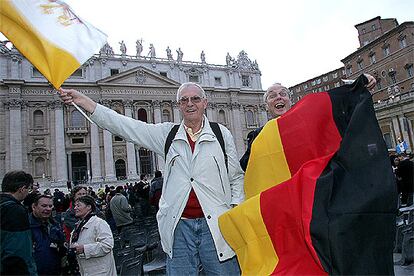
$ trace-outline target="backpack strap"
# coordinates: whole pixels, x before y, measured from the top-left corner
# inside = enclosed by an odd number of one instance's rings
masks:
[[[168,152],[172,142],[174,138],[175,137],[180,125],[174,125],[172,129],[170,131],[168,135],[166,140],[164,150],[165,158],[166,160],[167,154]]]
[[[210,122],[210,126],[213,132],[216,136],[222,150],[224,156],[226,168],[228,172],[228,157],[226,153],[224,140],[219,124],[215,122]],[[166,140],[164,150],[165,158],[166,160],[167,154],[174,138],[175,137],[180,125],[174,125],[172,129],[170,131],[168,135]]]
[[[226,168],[228,173],[228,157],[226,153],[224,140],[219,124],[215,122],[210,122],[210,126],[214,134],[215,134],[220,145],[224,156]]]

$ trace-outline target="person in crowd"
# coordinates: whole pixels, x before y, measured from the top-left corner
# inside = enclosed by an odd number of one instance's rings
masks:
[[[37,183],[33,183],[32,189],[29,192],[28,196],[24,199],[23,204],[27,209],[30,214],[32,211],[32,204],[39,195],[41,194],[39,190],[39,183],[35,182]]]
[[[407,152],[408,146],[407,142],[401,139],[401,137],[398,137],[397,140],[396,150],[397,154],[402,155],[402,154],[406,154]]]
[[[162,190],[157,217],[163,250],[168,254],[166,271],[170,275],[193,275],[198,274],[200,264],[206,274],[225,275],[238,275],[240,271],[234,252],[226,242],[219,229],[218,222],[219,216],[244,200],[243,183],[243,172],[238,161],[234,140],[229,130],[221,125],[217,125],[223,137],[227,159],[224,155],[218,139],[214,133],[209,121],[204,114],[206,110],[208,101],[204,89],[198,84],[189,82],[181,85],[178,90],[176,97],[183,120],[179,126],[168,152],[164,154],[164,148],[169,134],[174,128],[174,124],[170,122],[155,124],[150,124],[122,115],[95,102],[86,96],[73,89],[60,89],[61,99],[67,104],[75,103],[92,114],[91,119],[101,127],[138,145],[153,151],[166,159],[165,172],[166,177]]]
[[[410,160],[406,154],[402,155],[395,171],[397,182],[398,191],[401,195],[401,206],[409,206],[413,204],[414,177],[414,162]]]
[[[32,233],[34,257],[37,267],[37,271],[39,275],[60,275],[61,271],[61,265],[62,259],[66,252],[66,249],[64,245],[65,239],[63,231],[59,223],[52,218],[53,198],[48,195],[39,195],[35,200],[32,205],[33,212],[29,216],[30,228]]]
[[[149,194],[150,186],[147,180],[147,178],[145,174],[141,174],[140,179],[140,183],[139,181],[135,188],[138,196],[140,198],[138,199],[141,209],[142,215],[144,218],[148,216],[150,206],[149,201]]]
[[[156,170],[154,174],[155,174],[155,176],[153,180],[151,182],[149,196],[151,205],[155,206],[156,210],[158,211],[159,208],[158,207],[160,198],[162,193],[163,179],[161,171]]]
[[[128,202],[127,198],[122,194],[123,190],[123,186],[118,186],[115,191],[117,191],[116,192],[115,196],[111,199],[110,204],[110,208],[117,227],[118,233],[122,233],[123,229],[127,227],[132,225],[133,221],[132,217],[131,216],[132,209]]]
[[[1,225],[0,232],[1,266],[0,271],[0,275],[37,275],[37,270],[34,258],[32,252],[32,239],[27,210],[21,203],[26,198],[33,183],[33,177],[29,174],[22,171],[10,171],[4,175],[1,186],[2,192],[0,195],[0,221]]]
[[[76,198],[75,203],[75,211],[76,217],[80,220],[71,234],[70,249],[76,253],[79,266],[80,275],[99,275],[106,276],[117,275],[113,253],[114,240],[109,225],[103,220],[95,215],[96,208],[95,201],[91,196],[87,195]]]
[[[54,190],[53,197],[53,204],[56,212],[60,214],[66,210],[65,207],[65,194],[57,188]]]
[[[289,89],[279,83],[275,83],[268,88],[263,96],[263,100],[269,115],[270,115],[270,119],[274,119],[282,115],[288,111],[292,107],[292,103],[290,97]],[[248,133],[247,139],[248,145],[246,151],[240,160],[240,164],[243,170],[246,171],[251,150],[252,143],[259,134],[263,128],[263,126]],[[371,89],[375,87],[376,82],[375,78],[368,74],[364,74],[368,80],[367,88]]]
[[[82,196],[87,195],[87,189],[85,186],[77,185],[72,189],[71,194],[71,201],[68,209],[62,216],[63,226],[64,234],[65,232],[66,241],[69,241],[70,235],[70,234],[75,227],[75,225],[78,219],[76,218],[74,208],[74,204],[77,198],[81,197]]]

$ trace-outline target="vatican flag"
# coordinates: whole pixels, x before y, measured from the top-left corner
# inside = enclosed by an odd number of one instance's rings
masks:
[[[61,84],[77,69],[85,62],[105,44],[107,36],[102,32],[78,17],[67,4],[60,0],[0,0],[0,32],[4,34],[14,45],[52,84],[56,89],[60,88]]]

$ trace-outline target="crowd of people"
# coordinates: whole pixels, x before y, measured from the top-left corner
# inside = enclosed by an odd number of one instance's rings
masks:
[[[240,161],[237,156],[234,140],[229,130],[221,125],[210,122],[205,115],[207,100],[205,90],[196,83],[183,83],[177,91],[177,101],[184,120],[178,125],[168,122],[157,124],[150,124],[124,116],[95,102],[78,91],[61,89],[61,99],[67,104],[75,103],[92,114],[91,119],[100,127],[165,157],[164,179],[158,170],[150,183],[146,175],[142,175],[140,181],[116,187],[106,187],[94,191],[91,187],[75,186],[68,195],[56,188],[52,196],[49,188],[42,194],[30,175],[22,171],[11,171],[5,175],[2,183],[1,206],[1,226],[2,274],[57,275],[61,274],[78,275],[117,275],[113,256],[114,232],[122,236],[133,223],[136,209],[141,210],[140,214],[145,218],[157,210],[157,219],[162,247],[167,256],[165,272],[169,275],[197,275],[201,268],[206,275],[240,275],[240,269],[234,252],[223,238],[218,225],[218,217],[244,201],[243,174],[247,167],[252,142],[260,132],[261,127],[248,135],[248,149]],[[291,106],[287,87],[275,83],[265,92],[264,101],[272,118],[276,118],[289,110]],[[405,181],[403,160],[393,159],[397,179],[403,188]],[[368,75],[368,88],[375,86],[375,79]],[[401,188],[406,205],[411,203]]]
[[[91,187],[77,185],[66,194],[56,188],[52,194],[49,188],[41,192],[38,183],[34,183],[31,175],[22,171],[10,171],[4,176],[2,184],[1,205],[1,275],[117,275],[112,249],[114,245],[114,235],[122,235],[124,229],[131,225],[135,216],[141,216],[141,221],[154,214],[160,195],[162,187],[162,177],[161,172],[157,171],[154,178],[151,182],[147,181],[147,176],[141,175],[141,181],[120,186],[108,186],[95,190]],[[137,205],[142,212],[136,212]]]

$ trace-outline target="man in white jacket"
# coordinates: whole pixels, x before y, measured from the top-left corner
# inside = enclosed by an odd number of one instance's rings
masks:
[[[193,83],[183,83],[177,91],[177,100],[183,119],[165,157],[164,182],[157,217],[163,250],[168,254],[167,263],[167,275],[197,275],[201,264],[206,275],[236,275],[240,273],[235,254],[226,242],[220,232],[218,225],[218,217],[223,213],[244,200],[243,181],[243,174],[238,160],[233,138],[229,130],[223,126],[219,125],[224,141],[227,158],[227,166],[222,148],[207,118],[204,114],[207,106],[206,92],[197,84]],[[122,115],[95,102],[91,99],[75,90],[61,89],[61,98],[67,104],[76,103],[92,114],[91,118],[95,123],[128,141],[151,150],[164,157],[164,149],[167,137],[174,125],[173,123],[148,124]]]

